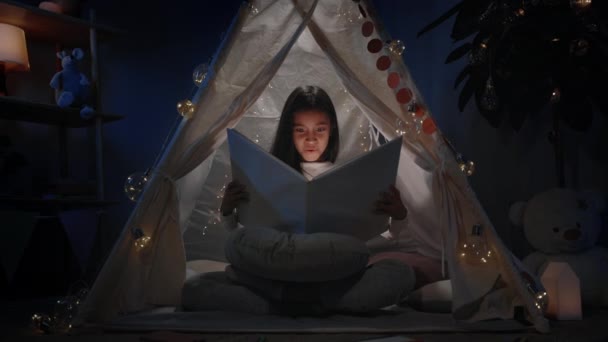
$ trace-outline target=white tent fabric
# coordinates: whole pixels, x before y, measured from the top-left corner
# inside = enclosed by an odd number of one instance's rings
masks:
[[[408,249],[430,257],[446,259],[453,288],[453,315],[458,319],[474,321],[493,318],[512,318],[515,306],[523,306],[538,331],[548,331],[548,323],[535,300],[534,281],[522,276],[523,267],[501,242],[439,130],[435,128],[431,115],[400,56],[381,46],[376,52],[371,41],[375,39],[382,43],[389,39],[369,2],[334,0],[256,0],[242,7],[212,64],[207,83],[194,97],[196,108],[192,117],[183,119],[91,290],[79,313],[78,322],[104,322],[122,313],[130,313],[160,306],[179,306],[181,288],[185,279],[187,254],[189,259],[223,260],[221,242],[225,234],[218,223],[218,212],[222,187],[229,181],[229,160],[226,144],[226,128],[235,128],[269,149],[284,101],[293,89],[301,85],[318,85],[328,91],[337,109],[341,135],[340,163],[379,145],[378,133],[389,139],[404,134],[401,158],[396,183],[409,210],[408,223],[403,229]],[[477,224],[483,225],[483,241],[492,253],[484,262],[470,262],[460,256],[462,246],[469,241],[471,227]],[[140,250],[135,247],[132,230],[137,227],[151,238],[147,247]],[[414,102],[419,107],[418,114],[408,112]]]

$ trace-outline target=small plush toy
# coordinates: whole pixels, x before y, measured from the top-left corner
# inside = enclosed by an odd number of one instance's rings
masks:
[[[608,249],[596,245],[602,228],[601,214],[605,206],[605,201],[599,193],[589,192],[578,192],[571,189],[554,188],[536,195],[527,202],[517,202],[511,206],[509,214],[511,221],[515,224],[523,227],[526,238],[531,246],[537,250],[527,256],[523,261],[530,271],[540,277],[550,261],[568,263],[579,279],[582,305],[589,307],[608,307]]]
[[[89,100],[90,85],[89,81],[85,75],[79,71],[78,65],[78,61],[84,57],[84,52],[79,48],[74,48],[71,53],[66,50],[57,53],[57,57],[61,59],[62,69],[54,75],[50,82],[50,86],[54,89],[59,90],[56,99],[57,106],[64,108],[72,106],[77,107],[81,107],[80,114],[83,119],[91,119],[94,115],[94,109],[87,104]]]

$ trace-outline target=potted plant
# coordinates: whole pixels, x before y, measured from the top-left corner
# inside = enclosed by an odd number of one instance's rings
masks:
[[[519,130],[527,119],[537,115],[548,105],[552,111],[552,129],[548,137],[554,148],[558,186],[565,187],[563,147],[559,128],[564,124],[577,131],[584,132],[591,126],[594,108],[608,115],[608,96],[604,93],[605,85],[608,80],[608,32],[606,24],[608,20],[608,2],[599,0],[463,0],[418,32],[419,37],[455,15],[451,36],[454,42],[464,42],[447,56],[446,64],[464,58],[469,60],[455,80],[455,88],[462,84],[457,105],[461,112],[472,97],[478,110],[491,126],[497,128],[506,119],[514,130]],[[470,41],[463,41],[472,36]]]

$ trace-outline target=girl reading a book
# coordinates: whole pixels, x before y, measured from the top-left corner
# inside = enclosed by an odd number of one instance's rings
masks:
[[[314,86],[297,87],[287,99],[280,118],[276,135],[271,150],[272,154],[302,174],[309,180],[331,168],[338,157],[340,139],[336,111],[328,94],[321,88]],[[375,204],[375,211],[379,214],[385,214],[396,220],[404,220],[407,215],[407,210],[403,204],[396,188],[392,185],[387,191],[381,194]],[[230,221],[228,228],[236,228],[236,216],[232,215],[239,202],[247,200],[248,196],[245,186],[234,181],[228,184],[226,189],[221,207],[221,211],[225,219]]]
[[[233,180],[227,186],[220,209],[223,217],[224,225],[233,232],[226,247],[228,259],[228,250],[237,250],[246,266],[232,264],[226,270],[233,275],[228,277],[254,291],[245,298],[233,301],[239,311],[259,312],[251,307],[245,309],[246,303],[268,299],[280,303],[291,313],[303,303],[306,313],[331,311],[354,312],[365,312],[394,304],[405,294],[429,280],[408,263],[408,258],[400,258],[390,254],[377,253],[396,247],[400,232],[390,228],[381,236],[369,241],[367,245],[355,238],[321,233],[297,235],[262,229],[238,229],[238,214],[235,209],[240,202],[249,200],[247,188]],[[294,90],[287,99],[281,115],[271,153],[275,156],[301,173],[309,180],[331,168],[338,155],[340,139],[336,111],[330,98],[324,90],[315,86],[303,86]],[[381,193],[375,203],[375,213],[390,216],[393,220],[405,220],[408,214],[397,188],[392,186],[385,192]],[[323,269],[324,264],[338,263],[335,258],[341,254],[354,254],[352,263],[343,265],[343,271],[350,267],[358,272],[336,280],[330,275],[319,274],[315,269]],[[303,260],[314,265],[302,265],[302,275],[290,260]],[[235,296],[243,296],[244,288],[232,287]],[[260,260],[259,264],[252,265],[250,260]],[[324,250],[327,241],[321,239],[333,239]],[[197,301],[201,301],[200,296],[191,295]],[[245,249],[244,244],[250,249],[244,252],[238,249]],[[296,268],[286,270],[280,267]],[[227,283],[223,277],[220,282]],[[255,297],[261,293],[263,298]],[[211,296],[207,290],[207,299]]]

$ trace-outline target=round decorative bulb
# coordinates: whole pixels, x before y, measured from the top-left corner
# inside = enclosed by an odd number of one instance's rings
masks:
[[[469,161],[466,162],[465,167],[463,171],[465,172],[467,176],[471,176],[474,174],[475,170],[475,164],[474,162],[469,160]]]
[[[466,237],[466,242],[462,243],[460,251],[460,255],[463,260],[467,263],[473,265],[485,264],[489,262],[492,257],[492,251],[487,245],[482,235],[482,225],[474,225],[471,234]]]
[[[579,11],[587,9],[592,3],[592,0],[570,0],[570,5],[574,10]]]
[[[552,103],[556,103],[560,101],[561,96],[561,92],[559,88],[554,88],[554,89],[551,94],[550,101]]]
[[[183,100],[177,103],[177,110],[180,115],[184,117],[190,118],[194,112],[194,104],[189,100]]]
[[[203,83],[207,76],[208,70],[208,65],[205,63],[198,65],[194,70],[192,75],[194,84],[198,87],[200,87],[202,83]]]
[[[136,172],[128,176],[126,180],[124,185],[124,189],[125,193],[130,200],[134,202],[138,200],[148,180],[149,176],[149,171],[144,172]]]
[[[396,55],[401,56],[405,49],[404,43],[400,40],[393,40],[389,42],[388,47],[388,48],[390,52]]]
[[[138,227],[134,227],[131,232],[134,239],[134,244],[137,250],[141,250],[147,246],[151,239],[150,237],[146,236],[142,229]]]
[[[406,134],[406,123],[400,119],[397,119],[396,124],[396,128],[395,133],[400,136]]]
[[[259,9],[252,3],[254,2],[249,2],[248,7],[249,13],[254,16],[258,14],[259,14]]]
[[[147,236],[143,236],[135,241],[134,244],[136,248],[138,251],[143,249],[146,248],[149,243],[151,239],[151,238]]]

